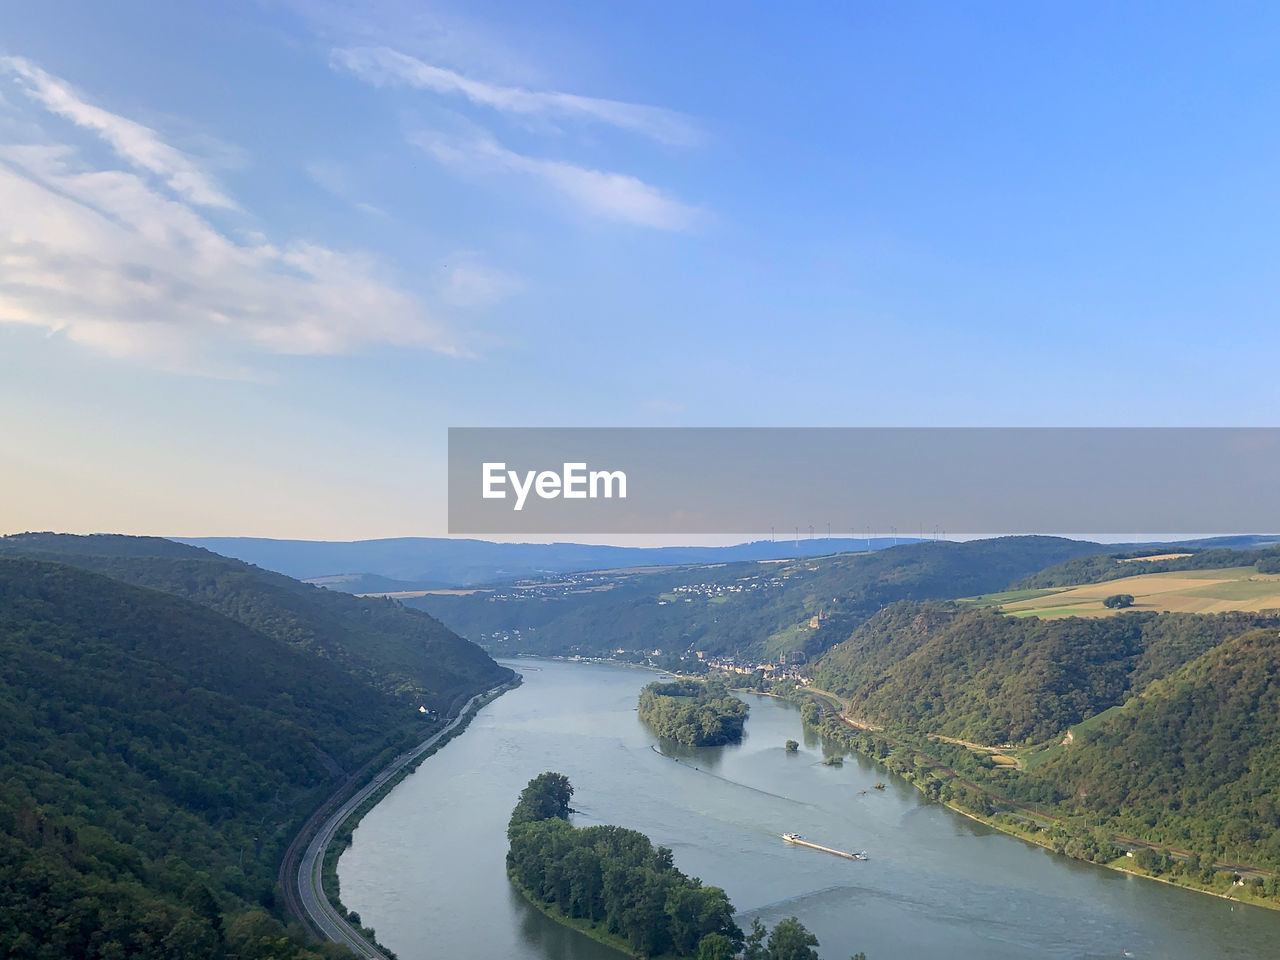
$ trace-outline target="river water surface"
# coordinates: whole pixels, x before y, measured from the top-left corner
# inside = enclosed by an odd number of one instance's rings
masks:
[[[1187,960],[1280,957],[1280,912],[1247,907],[1059,857],[925,801],[916,789],[856,757],[839,768],[821,766],[822,748],[811,737],[791,756],[783,749],[786,739],[805,741],[797,708],[776,699],[746,695],[752,709],[741,745],[662,753],[635,713],[636,695],[653,673],[618,666],[523,660],[506,662],[526,675],[524,684],[486,707],[464,733],[402,782],[364,818],[338,865],[343,900],[403,960],[615,960],[622,955],[549,921],[512,891],[505,875],[505,825],[522,786],[543,770],[563,771],[574,785],[575,824],[615,823],[641,831],[673,851],[678,868],[726,889],[745,929],[754,915],[770,923],[795,914],[819,937],[826,960],[843,960],[861,949],[871,960],[1136,957]],[[869,862],[856,862],[785,844],[778,835],[790,831],[833,848],[868,852]]]

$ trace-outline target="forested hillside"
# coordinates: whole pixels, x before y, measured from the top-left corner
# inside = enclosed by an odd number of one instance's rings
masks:
[[[1280,617],[1238,613],[1213,615],[1129,613],[1106,619],[1022,619],[948,603],[899,603],[884,609],[826,655],[814,674],[817,685],[848,698],[850,715],[871,723],[941,734],[987,744],[1039,742],[1060,734],[1070,726],[1123,701],[1152,681],[1192,660],[1221,641],[1261,624],[1280,626]]]
[[[1071,807],[1110,818],[1123,830],[1196,853],[1200,857],[1280,865],[1280,638],[1274,625],[1227,640],[1167,677],[1156,682],[1090,730],[1081,732],[1055,757],[1036,767],[1028,777],[1053,789]]]
[[[114,538],[39,538],[0,540],[0,614],[0,956],[8,958],[294,958],[347,955],[335,945],[305,946],[299,931],[287,934],[274,885],[283,850],[309,813],[349,775],[380,755],[391,756],[433,729],[419,699],[442,707],[507,675],[484,654],[423,614],[321,591],[166,541]],[[77,565],[11,555],[33,546],[89,548],[88,552],[61,551]],[[127,583],[84,568],[93,565],[165,587],[173,593]]]
[[[1098,544],[1047,537],[1009,537],[958,543],[944,541],[910,544],[868,553],[839,555],[780,563],[748,563],[583,575],[560,581],[533,582],[466,595],[434,595],[406,601],[436,615],[455,630],[484,644],[491,652],[607,655],[619,650],[649,653],[656,649],[674,658],[694,650],[761,660],[799,652],[811,658],[844,639],[883,606],[894,601],[962,597],[1006,588],[1009,582],[1051,565],[1101,549]]]
[[[258,937],[276,941],[284,931],[257,908],[273,906],[276,863],[300,817],[335,786],[334,773],[356,767],[426,724],[420,716],[371,686],[357,684],[340,668],[188,602],[68,566],[21,559],[0,559],[0,710],[5,734],[0,746],[0,954],[9,958],[301,956],[298,946],[255,944]]]
[[[27,534],[0,538],[0,554],[54,560],[93,570],[119,580],[167,592],[213,609],[259,632],[340,664],[355,680],[376,686],[408,703],[444,710],[463,701],[472,693],[509,675],[476,646],[462,639],[433,618],[386,599],[360,598],[310,585],[196,548],[159,538]]]

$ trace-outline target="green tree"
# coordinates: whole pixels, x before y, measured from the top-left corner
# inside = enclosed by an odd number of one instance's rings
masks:
[[[1134,596],[1129,594],[1114,594],[1105,598],[1103,602],[1105,607],[1109,609],[1122,609],[1132,606],[1135,600]]]
[[[569,803],[574,792],[567,776],[549,770],[532,779],[522,791],[518,802],[511,815],[509,829],[519,824],[556,818],[567,819],[570,811]]]
[[[724,935],[719,933],[709,933],[699,941],[696,960],[734,960],[734,947],[732,941]]]
[[[794,916],[779,921],[774,927],[768,938],[767,960],[819,960],[819,956],[815,949],[820,941]]]
[[[751,931],[744,938],[743,960],[770,960],[765,943],[768,932],[767,928],[758,917],[753,917],[751,924]]]

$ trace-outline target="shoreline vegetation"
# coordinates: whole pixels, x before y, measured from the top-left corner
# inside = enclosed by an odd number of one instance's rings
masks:
[[[522,791],[508,824],[507,871],[513,886],[529,903],[552,920],[638,960],[734,960],[818,960],[817,939],[794,916],[778,922],[770,932],[756,917],[748,934],[734,922],[734,909],[723,889],[686,876],[675,866],[671,849],[654,845],[644,833],[614,825],[573,826],[568,819],[574,789],[565,775],[549,771],[534,777]]]
[[[610,933],[598,924],[588,920],[567,916],[554,905],[543,902],[528,888],[519,881],[512,870],[508,868],[507,875],[509,880],[525,902],[554,922],[571,929],[634,960],[644,960],[644,955],[636,952],[623,937]],[[674,960],[669,956],[651,958],[651,960]]]
[[[1280,910],[1280,901],[1266,893],[1268,882],[1273,889],[1280,889],[1280,876],[1260,868],[1218,861],[1209,863],[1191,853],[1117,834],[1095,817],[1074,816],[1065,811],[1046,812],[1015,801],[961,775],[916,738],[888,736],[884,731],[863,726],[838,712],[823,698],[812,698],[799,687],[788,699],[800,704],[804,724],[819,735],[826,751],[841,751],[862,756],[920,790],[929,799],[990,828],[1073,859],[1085,861],[1132,876],[1156,881],[1186,890],[1265,909]]]
[[[725,681],[683,678],[668,682],[653,682],[643,687],[638,696],[638,717],[660,737],[674,740],[685,746],[715,746],[741,742],[745,722],[749,712],[749,705],[733,695]]]

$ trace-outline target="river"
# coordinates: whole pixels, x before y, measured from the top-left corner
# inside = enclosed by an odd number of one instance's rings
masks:
[[[618,666],[520,659],[506,663],[526,674],[524,684],[483,709],[468,730],[403,781],[363,819],[338,866],[343,900],[403,960],[614,960],[622,955],[553,923],[512,892],[505,874],[505,823],[523,785],[542,770],[563,771],[574,785],[575,824],[615,823],[642,831],[673,850],[677,867],[727,890],[745,929],[754,915],[770,923],[795,914],[820,938],[823,960],[840,960],[861,949],[871,960],[1125,957],[1198,960],[1280,957],[1280,912],[1244,906],[1060,857],[925,801],[916,789],[857,757],[841,767],[823,767],[820,743],[803,736],[798,709],[774,698],[745,695],[752,708],[741,745],[681,751],[680,763],[653,750],[655,741],[635,715],[636,694],[653,673]],[[868,851],[869,862],[855,862],[783,843],[782,832],[796,832],[831,848]],[[786,739],[803,741],[798,754],[785,753]]]

